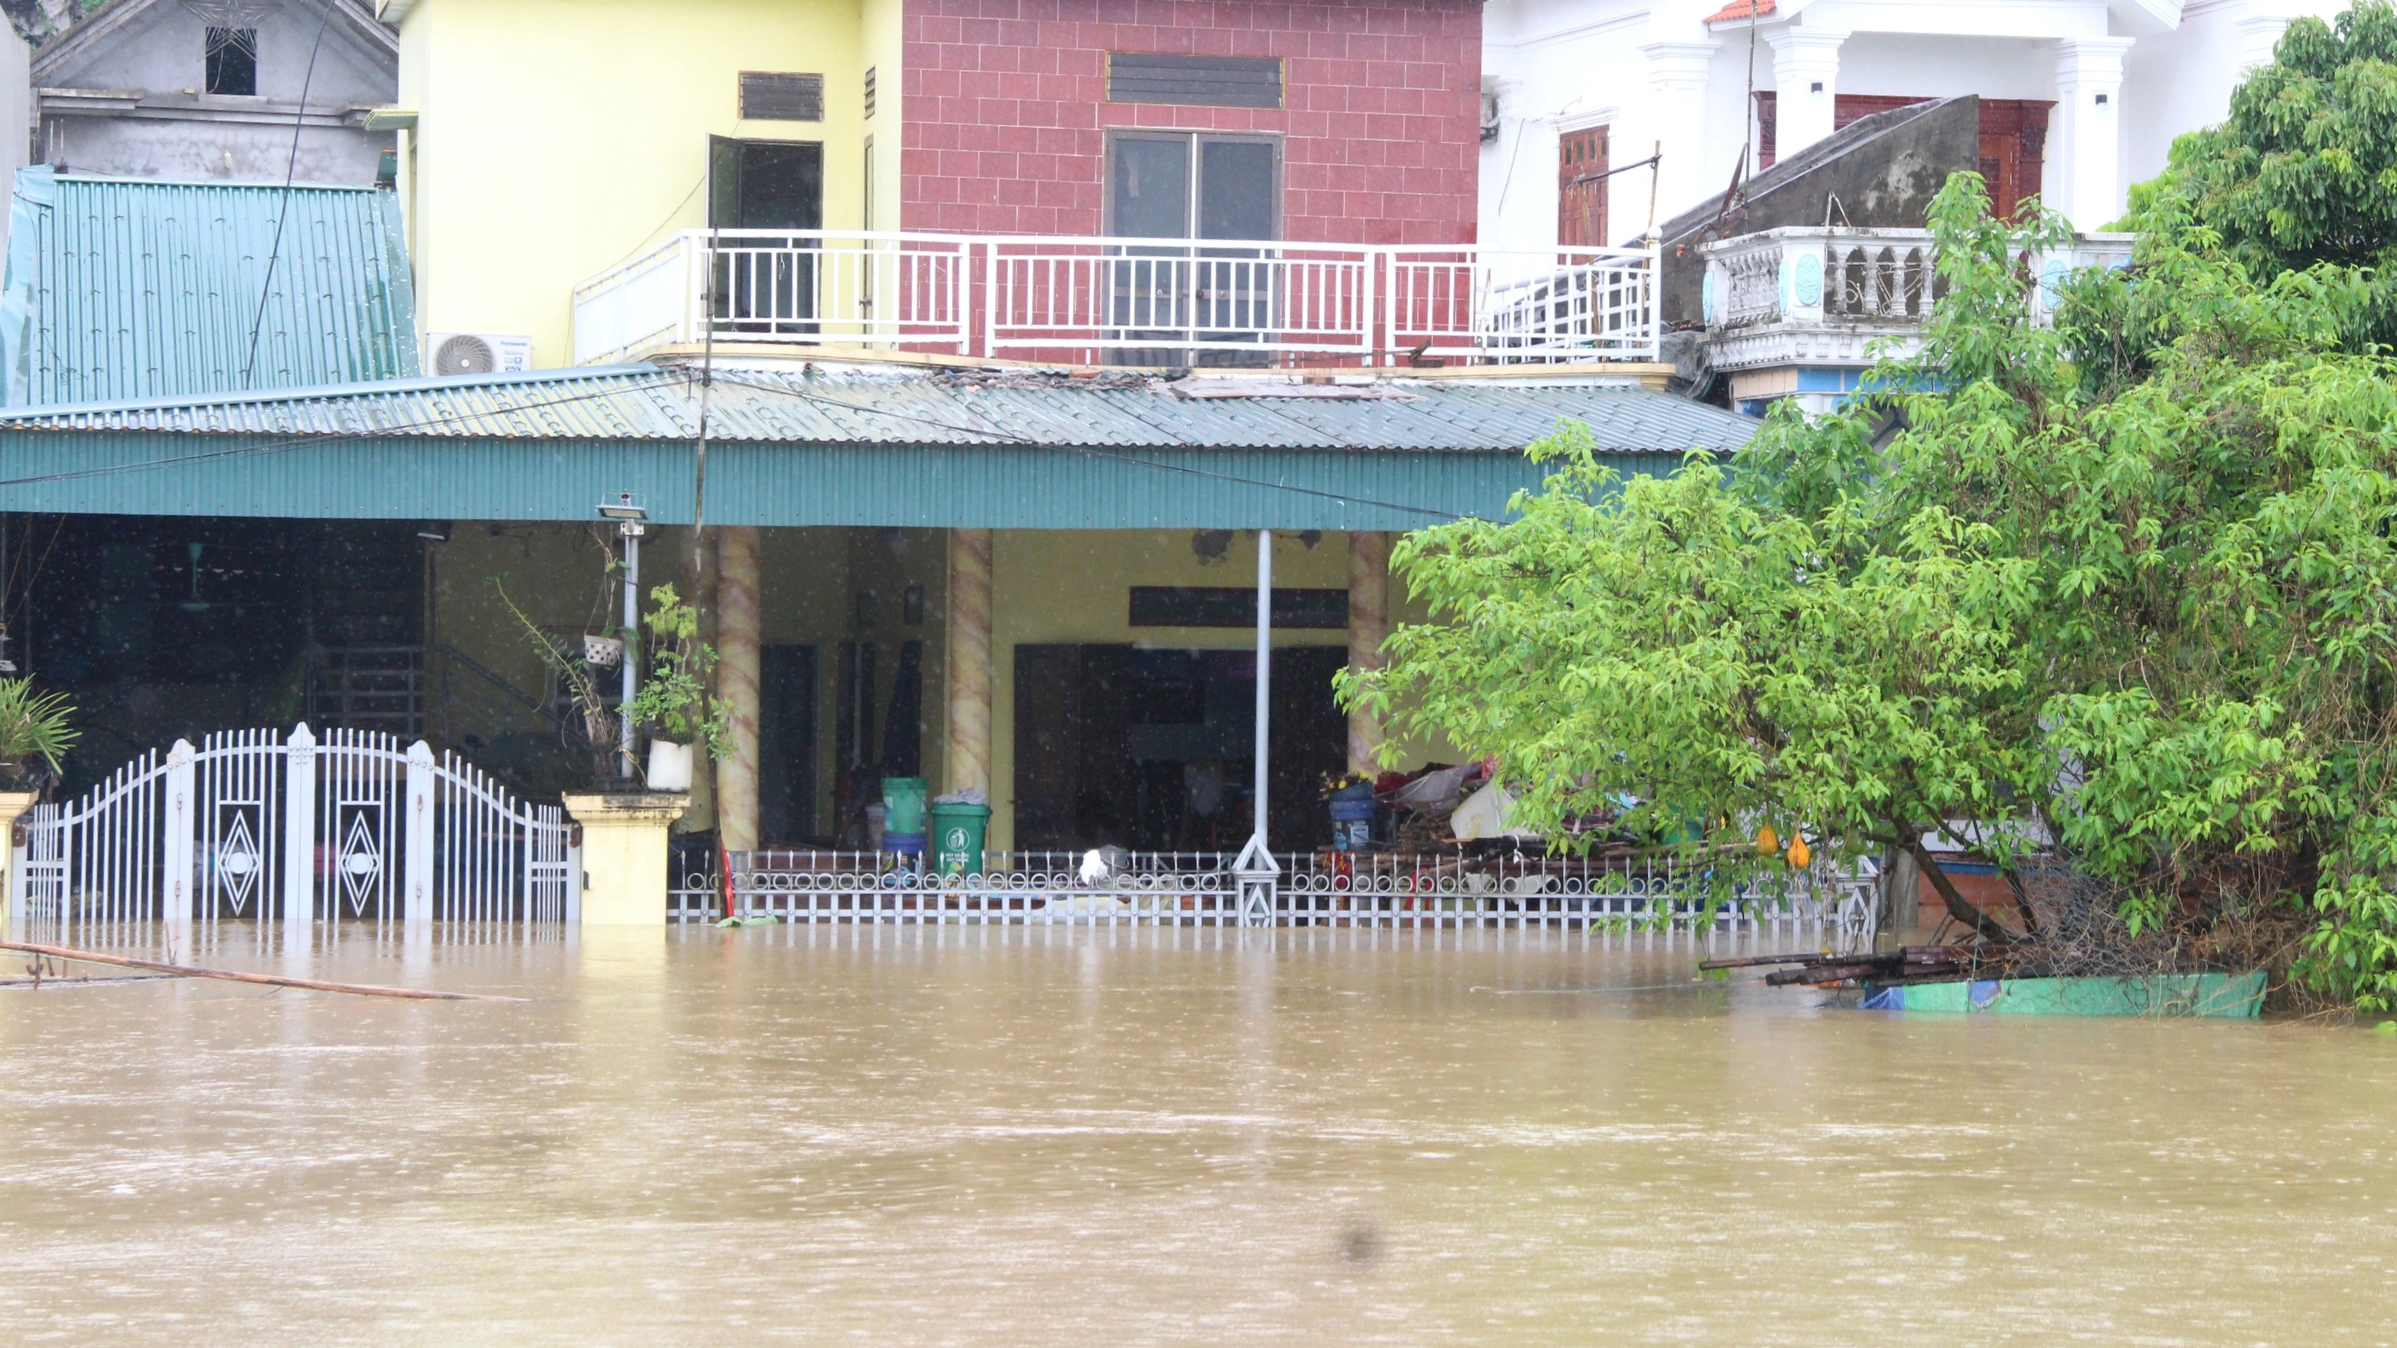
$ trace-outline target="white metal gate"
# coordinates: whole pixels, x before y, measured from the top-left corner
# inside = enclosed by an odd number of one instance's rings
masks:
[[[560,806],[526,804],[464,760],[378,732],[330,729],[319,739],[303,722],[286,737],[272,730],[224,731],[140,756],[74,801],[38,805],[19,822],[7,883],[12,930],[41,929],[60,941],[98,939],[196,923],[281,920],[288,939],[322,923],[462,922],[556,924],[579,919],[579,859]]]

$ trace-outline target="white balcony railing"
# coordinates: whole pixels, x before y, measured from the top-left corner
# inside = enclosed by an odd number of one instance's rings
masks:
[[[1654,360],[1658,349],[1654,251],[1633,249],[1498,250],[1472,246],[1364,247],[1284,241],[1196,241],[871,232],[690,230],[574,289],[574,354],[577,364],[603,363],[704,340],[907,350],[964,356],[1139,365],[1226,364],[1377,364],[1429,358],[1481,361]]]
[[[1706,262],[1701,299],[1702,315],[1710,331],[1723,332],[1764,325],[1916,324],[1929,315],[1934,298],[1945,289],[1936,279],[1931,235],[1927,230],[1784,227],[1704,244]],[[2055,288],[2069,271],[2087,267],[2127,265],[2135,236],[2127,233],[2077,234],[2069,246],[2023,261],[2041,280],[2033,307],[2042,320],[2055,300]]]

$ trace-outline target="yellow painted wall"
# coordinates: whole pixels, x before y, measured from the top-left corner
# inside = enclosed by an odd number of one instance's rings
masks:
[[[419,113],[404,173],[420,327],[426,331],[468,330],[531,334],[538,367],[569,365],[572,286],[647,249],[676,229],[704,227],[707,136],[823,142],[825,146],[825,225],[855,229],[862,211],[864,23],[860,0],[421,0],[402,24],[399,102]],[[742,121],[738,116],[737,76],[742,70],[823,73],[826,119],[820,123]],[[880,143],[897,144],[896,0],[890,0],[893,55],[884,67]],[[896,154],[890,153],[891,195],[896,203]]]
[[[831,826],[840,641],[871,640],[879,646],[876,735],[880,737],[901,641],[924,642],[923,776],[940,783],[945,731],[944,605],[946,537],[934,529],[793,528],[761,531],[761,640],[766,644],[809,644],[817,647],[817,797],[824,824]],[[994,539],[993,848],[1013,845],[1015,647],[1026,644],[1135,643],[1157,647],[1247,649],[1254,643],[1248,628],[1131,628],[1127,591],[1135,585],[1251,586],[1255,577],[1254,534],[1236,534],[1221,561],[1201,561],[1190,531],[1000,531]],[[592,531],[580,526],[460,522],[438,556],[435,617],[438,640],[452,644],[531,693],[543,687],[539,660],[500,604],[490,578],[505,574],[510,595],[539,623],[565,631],[612,624],[614,611],[599,604],[602,557]],[[1277,534],[1275,584],[1292,588],[1346,588],[1347,541],[1337,533],[1323,535],[1311,549],[1295,534]],[[661,527],[643,543],[643,587],[679,578],[689,546],[687,530]],[[1343,646],[1347,636],[1336,629],[1279,631],[1276,646]],[[1402,762],[1456,761],[1447,745],[1406,742]],[[924,622],[904,625],[901,598],[911,583],[925,587]],[[1393,622],[1421,621],[1424,613],[1393,584]],[[860,595],[870,590],[870,625],[860,626]]]
[[[1026,644],[1129,643],[1180,649],[1254,649],[1254,630],[1227,628],[1131,628],[1127,589],[1134,586],[1253,587],[1256,577],[1255,534],[1237,533],[1221,561],[1202,561],[1193,546],[1193,531],[1002,531],[995,534],[993,564],[993,848],[1014,846],[1015,646]],[[1277,587],[1345,589],[1348,584],[1346,535],[1327,533],[1310,549],[1297,534],[1276,534],[1274,580]],[[1277,631],[1275,646],[1346,646],[1346,633],[1337,630]],[[1394,601],[1393,621],[1413,619],[1417,611]]]

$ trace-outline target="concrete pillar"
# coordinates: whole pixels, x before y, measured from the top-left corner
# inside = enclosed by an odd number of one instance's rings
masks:
[[[716,762],[716,806],[719,837],[724,848],[733,852],[751,851],[759,846],[758,796],[760,701],[760,643],[758,529],[754,526],[721,526],[715,530],[717,570],[718,697],[728,717],[728,754]]]
[[[16,821],[38,802],[38,794],[31,792],[0,792],[0,845],[0,881],[7,898],[0,906],[0,940],[23,940],[17,927],[24,905],[23,877],[17,873],[18,859],[14,842]]]
[[[1646,124],[1635,130],[1632,140],[1615,142],[1614,155],[1625,163],[1648,156],[1652,147],[1661,146],[1662,159],[1656,170],[1656,222],[1663,222],[1707,196],[1709,172],[1703,160],[1706,126],[1706,93],[1712,57],[1719,45],[1718,41],[1657,41],[1639,47],[1647,62],[1649,90]],[[1629,185],[1627,176],[1616,178],[1617,190],[1635,194],[1647,184]],[[1727,183],[1713,182],[1710,190],[1719,197]],[[1638,212],[1645,228],[1645,203]]]
[[[625,792],[601,794],[565,794],[564,809],[582,827],[582,877],[569,877],[569,883],[585,882],[580,908],[583,926],[662,926],[666,925],[669,858],[668,829],[687,807],[689,796],[671,793]]]
[[[963,528],[949,530],[946,636],[947,733],[944,760],[947,792],[991,788],[992,654],[992,530]]]
[[[2062,195],[2047,205],[2065,214],[2077,231],[2097,231],[2121,213],[2119,112],[2124,56],[2135,40],[2112,37],[2058,41],[2057,48],[2058,103],[2052,144],[2058,161],[2054,177]]]
[[[1353,531],[1349,534],[1348,667],[1356,671],[1378,670],[1383,664],[1381,649],[1389,631],[1388,586],[1389,534],[1377,531]],[[1348,767],[1352,771],[1375,777],[1382,771],[1376,754],[1385,736],[1380,718],[1361,708],[1350,710],[1348,724]]]
[[[2233,28],[2238,35],[2241,55],[2239,74],[2241,79],[2254,70],[2273,61],[2277,44],[2291,20],[2290,0],[2250,0],[2249,14],[2235,21]]]
[[[1784,160],[1833,133],[1840,48],[1849,35],[1845,30],[1786,27],[1768,32],[1767,40],[1773,48],[1776,85],[1776,157]]]

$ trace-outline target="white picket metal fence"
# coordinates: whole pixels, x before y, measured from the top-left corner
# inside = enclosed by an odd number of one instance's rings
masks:
[[[1502,926],[1602,932],[1705,929],[1718,931],[1868,937],[1875,931],[1877,870],[1869,863],[1837,870],[1821,862],[1803,871],[1739,881],[1662,856],[1590,859],[1520,853],[1480,856],[1457,852],[1395,854],[1302,853],[1278,856],[1269,922],[1279,926],[1429,928]],[[1240,911],[1241,878],[1232,853],[989,852],[979,873],[941,875],[900,854],[822,851],[760,851],[730,854],[730,884],[720,865],[695,865],[679,871],[670,886],[669,919],[684,922],[771,918],[785,923],[1018,924],[1211,926],[1254,925],[1259,915]]]
[[[249,921],[263,942],[279,921],[287,943],[322,924],[465,923],[537,926],[578,920],[580,865],[572,829],[557,805],[528,805],[459,757],[377,732],[333,729],[318,736],[303,723],[287,735],[270,729],[227,731],[141,755],[75,800],[38,805],[20,820],[13,840],[7,897],[12,930],[61,943],[135,941],[200,926]]]

